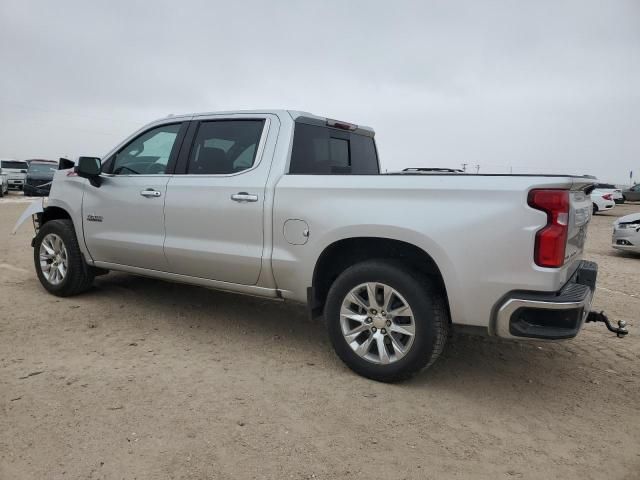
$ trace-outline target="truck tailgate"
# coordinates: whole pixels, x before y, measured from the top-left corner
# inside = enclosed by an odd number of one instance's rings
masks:
[[[591,201],[589,196],[582,190],[572,190],[570,193],[570,207],[567,244],[565,254],[565,265],[571,265],[575,260],[579,260],[582,256],[584,245],[586,239],[587,227],[591,217]]]

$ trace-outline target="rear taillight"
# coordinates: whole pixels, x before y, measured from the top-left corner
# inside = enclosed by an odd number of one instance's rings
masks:
[[[565,190],[545,189],[537,189],[530,192],[528,198],[528,203],[532,208],[543,211],[547,214],[547,224],[536,233],[534,256],[535,263],[539,266],[553,268],[561,267],[564,263],[565,252],[568,233],[569,207],[569,191]]]
[[[606,200],[612,200],[612,194],[609,193],[607,194],[602,195],[602,198]]]

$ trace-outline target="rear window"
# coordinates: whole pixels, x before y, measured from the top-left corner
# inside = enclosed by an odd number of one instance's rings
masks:
[[[10,161],[3,160],[0,164],[2,168],[15,169],[20,169],[27,170],[29,165],[25,162],[15,161]]]
[[[596,184],[596,188],[605,189],[616,189],[615,185],[611,184],[610,184],[598,183],[600,184]]]
[[[345,174],[358,175],[379,174],[379,165],[374,141],[372,137],[337,129],[300,123],[296,123],[289,172],[291,174],[314,174],[318,175]]]

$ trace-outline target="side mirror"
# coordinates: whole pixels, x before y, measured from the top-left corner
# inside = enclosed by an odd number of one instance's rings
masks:
[[[78,176],[88,179],[93,186],[100,187],[101,159],[97,157],[87,157],[81,156],[78,160],[78,164],[75,170]]]

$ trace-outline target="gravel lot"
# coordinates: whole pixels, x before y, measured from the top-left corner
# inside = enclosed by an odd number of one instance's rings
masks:
[[[25,206],[14,193],[0,203],[0,479],[266,478],[281,479],[383,478],[640,479],[640,257],[624,256],[609,248],[613,217],[639,211],[640,205],[626,205],[592,219],[586,257],[601,265],[595,308],[628,321],[632,334],[619,340],[602,326],[589,324],[576,339],[561,343],[522,343],[455,335],[438,364],[406,384],[382,385],[353,375],[332,352],[322,324],[308,321],[301,307],[114,273],[98,278],[94,290],[76,298],[60,299],[46,293],[38,282],[32,267],[31,226],[23,226],[15,237],[8,234]]]

